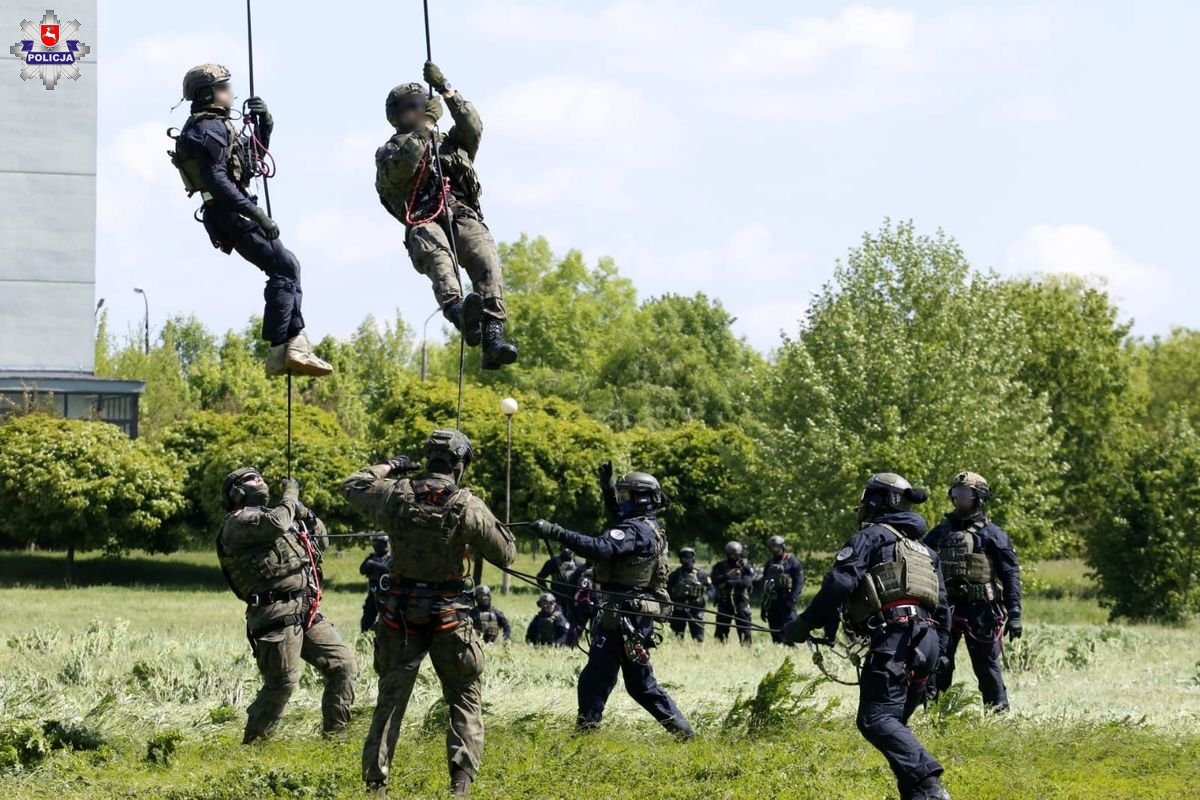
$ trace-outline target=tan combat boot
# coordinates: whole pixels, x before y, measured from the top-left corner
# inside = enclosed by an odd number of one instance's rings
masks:
[[[287,371],[286,360],[286,352],[288,345],[286,344],[273,345],[269,347],[268,355],[266,360],[265,371],[267,377],[272,377],[285,375]]]
[[[330,375],[333,371],[332,366],[314,354],[305,334],[301,333],[287,341],[285,355],[285,365],[286,371],[296,375],[319,377]]]

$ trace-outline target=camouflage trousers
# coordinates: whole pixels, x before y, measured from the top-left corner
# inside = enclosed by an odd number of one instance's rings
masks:
[[[463,770],[474,777],[479,769],[484,738],[481,695],[481,678],[484,662],[483,650],[469,621],[450,631],[409,630],[407,635],[381,622],[376,625],[374,665],[379,678],[378,699],[362,756],[362,776],[366,783],[386,783],[402,721],[421,665],[428,653],[441,684],[443,696],[449,707],[450,722],[446,740],[449,765]]]
[[[252,646],[259,670],[263,678],[263,685],[249,708],[243,743],[269,737],[275,730],[300,679],[303,661],[311,664],[324,676],[325,686],[322,702],[323,731],[330,732],[342,730],[349,724],[357,667],[353,651],[343,640],[331,622],[319,616],[317,620],[306,632],[293,625],[252,638]]]
[[[488,228],[474,210],[459,203],[454,203],[454,227],[455,243],[460,263],[470,278],[473,290],[482,297],[484,315],[503,320],[506,316],[503,294],[503,279],[497,246]],[[431,279],[436,300],[442,308],[462,298],[462,291],[452,255],[445,215],[438,220],[413,227],[407,232],[406,243],[415,270]]]

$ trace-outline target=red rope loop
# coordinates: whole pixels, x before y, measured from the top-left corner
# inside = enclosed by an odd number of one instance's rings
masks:
[[[445,209],[450,192],[450,182],[448,178],[443,178],[443,186],[437,197],[437,203],[433,211],[429,215],[417,217],[414,212],[419,194],[424,185],[429,168],[430,154],[432,150],[432,143],[426,147],[419,165],[410,197],[405,209],[405,221],[407,225],[414,226],[427,223],[439,218]]]
[[[308,559],[312,582],[315,589],[315,596],[309,608],[305,626],[305,630],[312,626],[321,603],[323,597],[323,593],[319,568],[317,563],[316,552],[305,524],[301,523],[297,528],[297,535],[299,540],[304,546]]]

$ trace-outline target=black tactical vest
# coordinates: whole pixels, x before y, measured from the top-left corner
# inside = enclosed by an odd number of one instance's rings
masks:
[[[674,599],[691,604],[696,604],[704,598],[705,588],[700,578],[699,570],[694,567],[690,569],[681,569],[679,576],[674,588]]]
[[[232,181],[238,186],[244,189],[249,184],[250,176],[241,136],[236,130],[227,113],[214,110],[205,110],[192,114],[184,126],[184,132],[201,120],[212,119],[221,119],[226,127],[228,145],[224,154]],[[195,153],[185,156],[176,150],[169,150],[168,154],[172,163],[178,170],[186,192],[189,198],[197,192],[207,191],[201,178],[199,158]],[[167,136],[177,141],[179,136],[171,136],[170,129]]]
[[[478,609],[479,630],[485,642],[491,643],[497,641],[501,633],[502,629],[499,620],[499,616],[493,609]]]
[[[957,602],[993,602],[996,598],[994,565],[985,553],[975,551],[976,535],[988,524],[986,518],[974,522],[964,530],[948,532],[942,539],[938,550],[948,595]]]

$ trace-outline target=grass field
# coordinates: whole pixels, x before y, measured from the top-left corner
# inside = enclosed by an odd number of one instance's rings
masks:
[[[79,560],[76,588],[61,589],[62,555],[0,552],[0,798],[167,798],[171,800],[361,797],[357,762],[375,692],[369,637],[356,634],[363,586],[356,569],[365,551],[351,550],[328,558],[326,613],[355,645],[361,664],[354,723],[346,738],[329,742],[319,736],[319,679],[307,672],[274,742],[245,749],[238,744],[246,706],[258,683],[243,633],[240,609],[208,554]],[[853,724],[854,690],[829,683],[815,685],[808,651],[779,649],[760,639],[750,648],[674,642],[669,639],[654,655],[657,673],[702,735],[689,744],[674,743],[618,688],[602,734],[573,736],[574,682],[585,658],[580,652],[535,650],[517,643],[488,648],[485,687],[488,747],[475,796],[486,798],[882,798],[895,796],[884,760],[859,738]],[[1055,562],[1028,569],[1027,636],[1009,651],[1012,715],[984,718],[964,654],[959,672],[965,690],[915,717],[918,734],[947,767],[946,782],[956,798],[1192,798],[1200,796],[1200,652],[1195,629],[1109,625],[1078,562]],[[444,790],[443,712],[436,683],[427,667],[416,689],[391,780],[394,797],[434,797]],[[738,696],[747,696],[791,654],[800,674],[791,702],[776,702],[762,718],[726,720]],[[496,602],[512,619],[517,640],[534,611],[535,590],[522,585]],[[530,572],[540,560],[526,554],[518,566]],[[498,573],[484,579],[498,587]]]

